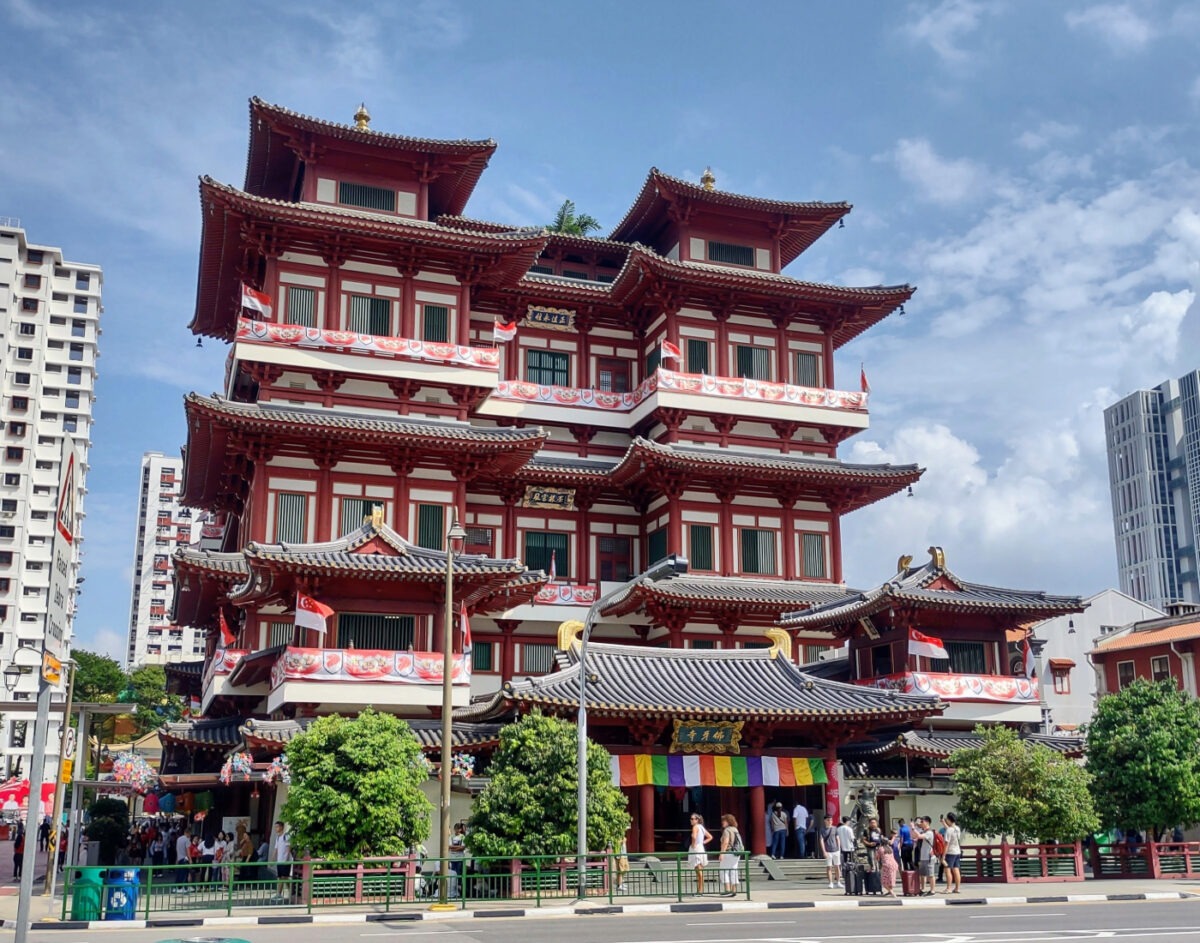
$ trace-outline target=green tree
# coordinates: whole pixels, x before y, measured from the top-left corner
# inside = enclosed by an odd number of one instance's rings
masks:
[[[127,680],[125,673],[118,662],[108,656],[79,649],[72,651],[71,656],[76,662],[74,681],[74,696],[76,700],[87,702],[112,703],[126,686]]]
[[[295,848],[320,857],[351,857],[400,854],[429,836],[432,806],[420,788],[428,776],[419,743],[404,720],[367,708],[355,719],[333,715],[320,718],[287,745],[291,784],[282,819],[290,824]]]
[[[1200,821],[1200,702],[1178,688],[1173,680],[1152,682],[1140,678],[1117,693],[1100,698],[1092,722],[1086,727],[1088,768],[1092,775],[1095,803],[1104,826],[1158,831],[1179,825],[1188,826]]]
[[[584,236],[601,228],[600,223],[593,217],[587,214],[577,214],[574,202],[570,200],[565,200],[556,213],[555,219],[547,228],[552,232]]]
[[[490,781],[474,804],[467,841],[473,853],[487,856],[532,855],[568,856],[577,849],[577,733],[574,724],[535,712],[502,729],[499,747],[489,766]],[[609,752],[590,741],[587,746],[587,840],[590,851],[618,846],[630,824],[626,798],[611,781]]]
[[[99,798],[88,807],[89,821],[83,832],[89,840],[97,842],[100,847],[100,864],[113,865],[118,850],[127,839],[129,831],[129,810],[125,801],[111,798]]]
[[[1095,831],[1099,823],[1089,790],[1089,773],[1085,768],[1042,745],[1025,742],[1010,728],[999,725],[987,727],[979,725],[974,732],[984,738],[980,747],[958,750],[949,757],[949,765],[955,769],[959,823],[967,832],[988,838],[1011,836],[1017,841],[1073,841]]]
[[[184,702],[180,696],[166,693],[166,676],[163,667],[158,665],[147,665],[136,669],[129,674],[127,691],[123,693],[134,707],[133,713],[138,735],[144,734],[159,727],[169,721],[177,721],[183,714]]]

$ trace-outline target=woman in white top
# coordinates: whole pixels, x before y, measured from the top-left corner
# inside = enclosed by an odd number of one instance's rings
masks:
[[[704,881],[703,874],[704,868],[708,861],[706,851],[704,846],[714,838],[704,826],[702,816],[694,813],[691,816],[691,838],[689,846],[688,865],[695,869],[697,882],[697,894],[701,896],[704,892]]]
[[[961,885],[961,870],[960,866],[962,853],[961,844],[961,828],[956,825],[956,816],[952,813],[947,813],[943,819],[945,828],[944,837],[946,845],[946,849],[944,858],[947,883],[947,893],[959,893]]]

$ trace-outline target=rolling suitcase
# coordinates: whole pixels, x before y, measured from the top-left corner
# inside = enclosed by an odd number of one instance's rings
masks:
[[[882,877],[880,872],[877,868],[876,870],[866,871],[864,879],[864,889],[866,894],[873,895],[882,895],[883,891],[882,882]]]
[[[844,888],[844,892],[846,896],[861,896],[864,891],[864,870],[860,865],[852,864],[844,867],[843,872]]]
[[[920,876],[917,871],[907,870],[901,871],[902,885],[902,892],[903,896],[920,896]]]

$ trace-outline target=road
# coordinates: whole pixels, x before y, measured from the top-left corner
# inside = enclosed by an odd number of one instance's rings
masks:
[[[440,943],[489,943],[637,943],[1047,943],[1100,939],[1172,941],[1200,943],[1200,899],[1168,902],[1125,902],[936,908],[863,908],[847,911],[763,911],[740,913],[580,916],[560,918],[483,918],[429,922],[394,922],[247,927],[72,931],[38,931],[29,936],[33,943],[156,943],[169,940],[211,940],[225,938],[260,943],[372,943]]]

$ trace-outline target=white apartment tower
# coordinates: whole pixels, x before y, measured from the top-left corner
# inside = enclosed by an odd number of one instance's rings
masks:
[[[0,389],[0,433],[3,437],[0,478],[0,672],[12,661],[24,669],[37,664],[43,644],[50,580],[52,546],[64,435],[73,438],[80,466],[77,528],[81,525],[90,447],[103,272],[98,266],[66,261],[58,248],[30,243],[17,220],[0,217],[0,327],[3,343],[3,377]],[[0,723],[0,752],[4,774],[27,773],[32,748],[31,715],[6,710]],[[7,698],[35,702],[39,675],[36,669],[23,675]],[[57,769],[58,723],[55,718],[49,732],[47,774]],[[77,552],[71,579],[77,579],[79,561]]]
[[[179,504],[182,479],[182,459],[168,457],[158,452],[147,452],[142,456],[137,529],[134,552],[134,569],[128,637],[127,668],[148,664],[160,664],[203,658],[205,640],[193,628],[174,625],[169,620],[173,595],[172,560],[175,549],[200,540],[203,515]]]
[[[1174,603],[1200,604],[1200,579],[1197,540],[1200,536],[1200,369],[1151,389],[1133,392],[1104,411],[1115,537],[1121,591],[1166,612]]]

